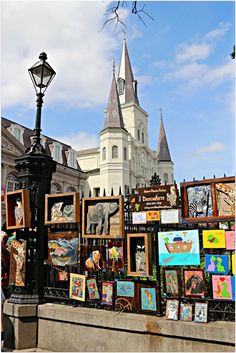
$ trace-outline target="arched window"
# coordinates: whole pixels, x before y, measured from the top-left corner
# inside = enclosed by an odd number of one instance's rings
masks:
[[[17,190],[19,187],[19,182],[16,175],[14,173],[10,173],[7,178],[6,186],[6,190],[7,192],[11,192]]]
[[[113,147],[112,145],[112,159],[118,159],[118,146],[114,145]]]
[[[164,173],[164,183],[168,183],[168,174],[166,173]]]
[[[67,188],[66,191],[67,192],[76,192],[75,188],[72,186],[71,186]]]
[[[51,183],[51,191],[50,189],[51,194],[54,194],[61,193],[61,189],[60,185],[59,185],[56,183]]]
[[[118,88],[117,86],[118,92],[118,94],[121,95],[124,93],[124,89],[125,81],[121,78],[119,78],[117,84]]]
[[[103,147],[102,152],[102,160],[106,160],[106,147]]]
[[[124,147],[124,160],[127,160],[127,149],[128,148]]]

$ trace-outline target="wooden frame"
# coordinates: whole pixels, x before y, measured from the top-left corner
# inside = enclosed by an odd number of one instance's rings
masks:
[[[158,290],[157,283],[155,282],[147,281],[144,281],[137,283],[138,288],[137,293],[138,291],[138,300],[139,306],[138,311],[142,313],[152,314],[155,315],[159,313],[160,313],[160,307],[159,302],[160,304],[159,296],[160,294]]]
[[[45,194],[45,225],[59,224],[74,223],[79,223],[80,219],[80,215],[79,192],[70,192],[72,193],[49,194]],[[52,219],[52,213],[54,213],[54,219]],[[51,209],[54,207],[54,210]]]
[[[86,198],[82,198],[82,238],[116,239],[124,238],[124,208],[123,195],[118,196],[96,197]],[[98,214],[94,215],[94,212],[96,205],[98,209],[97,213],[100,212],[99,216]],[[111,212],[105,204],[113,203],[110,206]],[[104,235],[104,229],[106,225],[107,230]],[[90,210],[90,216],[89,213],[89,207],[91,207]]]
[[[88,300],[94,302],[98,302],[100,299],[100,295],[99,293],[97,281],[95,277],[91,277],[86,279],[86,284],[88,296]]]
[[[132,234],[127,234],[127,255],[128,267],[127,274],[130,276],[149,276],[152,274],[151,259],[151,234],[145,233],[134,233]],[[141,251],[136,251],[139,246]],[[140,245],[137,243],[140,242]],[[145,253],[143,256],[143,252]],[[145,256],[145,260],[143,259]],[[144,252],[143,250],[144,247]],[[138,253],[138,258],[137,256]]]
[[[164,288],[164,292],[169,296],[174,297],[178,297],[181,295],[180,278],[180,269],[175,267],[167,267],[162,269],[163,279]]]
[[[235,177],[231,177],[217,178],[210,179],[206,179],[198,181],[184,182],[180,183],[182,203],[182,211],[183,219],[187,220],[190,223],[197,223],[212,222],[227,221],[234,220],[235,216],[234,202],[233,199],[230,202],[232,201],[232,210],[231,214],[227,215],[219,215],[219,208],[217,204],[217,191],[220,186],[223,193],[224,184],[235,183]],[[190,215],[194,207],[194,204],[189,205],[188,194],[188,189],[192,187],[198,187],[203,188],[207,186],[209,186],[210,193],[208,195],[206,200],[208,205],[209,197],[211,198],[212,208],[212,214],[209,216],[204,215],[204,211],[202,216],[194,216]]]
[[[13,192],[10,192],[6,193],[6,228],[9,229],[15,229],[29,228],[31,224],[30,215],[30,191],[25,189],[21,189]],[[17,215],[16,213],[18,209],[20,212],[20,221],[21,222],[17,223]]]
[[[190,268],[188,269],[184,269],[183,275],[184,283],[184,296],[189,297],[204,297],[205,295],[205,285],[204,274],[204,270],[199,268]]]
[[[166,319],[171,320],[178,320],[179,316],[179,300],[173,299],[168,299],[166,302],[166,315],[165,313]]]
[[[128,280],[120,280],[116,281],[116,289],[115,306],[115,310],[118,311],[133,312],[137,312],[138,310],[137,297],[137,283],[134,281],[130,280],[126,279]]]
[[[208,321],[208,302],[195,302],[195,307],[194,322],[199,323],[207,323]]]

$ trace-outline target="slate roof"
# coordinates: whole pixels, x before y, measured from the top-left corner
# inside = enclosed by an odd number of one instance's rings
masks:
[[[171,161],[171,157],[170,154],[167,140],[163,122],[162,117],[161,120],[159,134],[157,149],[157,160],[160,161]]]

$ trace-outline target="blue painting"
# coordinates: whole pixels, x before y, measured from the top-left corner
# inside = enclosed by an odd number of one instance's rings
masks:
[[[235,301],[235,276],[231,276],[231,280],[232,292],[232,300]]]
[[[155,311],[157,310],[156,303],[156,288],[150,288],[144,287],[146,288],[141,288],[141,309],[144,310],[150,310]]]
[[[213,273],[224,274],[228,274],[229,269],[228,266],[228,256],[226,255],[208,254],[206,254],[206,272]]]
[[[182,231],[160,232],[158,234],[159,256],[159,264],[163,266],[189,265],[200,265],[199,235],[198,230],[190,230],[188,231]]]
[[[68,231],[66,232],[57,232],[53,233],[49,232],[48,239],[48,254],[49,260],[52,264],[57,266],[76,265],[78,256],[78,232]]]
[[[134,282],[128,281],[117,281],[117,296],[132,297],[134,297]]]

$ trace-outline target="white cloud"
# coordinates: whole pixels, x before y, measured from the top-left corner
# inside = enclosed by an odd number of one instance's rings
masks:
[[[228,23],[223,23],[223,22],[219,24],[219,28],[214,29],[206,34],[204,37],[205,40],[213,40],[222,38],[230,28],[232,26]]]
[[[200,147],[195,150],[194,153],[199,154],[206,154],[220,152],[225,151],[227,147],[226,146],[226,145],[220,142],[215,142],[206,146]]]
[[[208,44],[204,43],[200,44],[194,44],[188,45],[185,43],[181,43],[177,49],[176,60],[178,62],[193,61],[202,60],[208,57],[212,51],[212,47]]]
[[[90,134],[86,132],[80,132],[78,133],[72,133],[68,135],[60,136],[54,136],[53,138],[66,144],[70,145],[73,149],[77,150],[81,150],[86,149],[95,148],[99,146],[98,136],[94,134]]]

